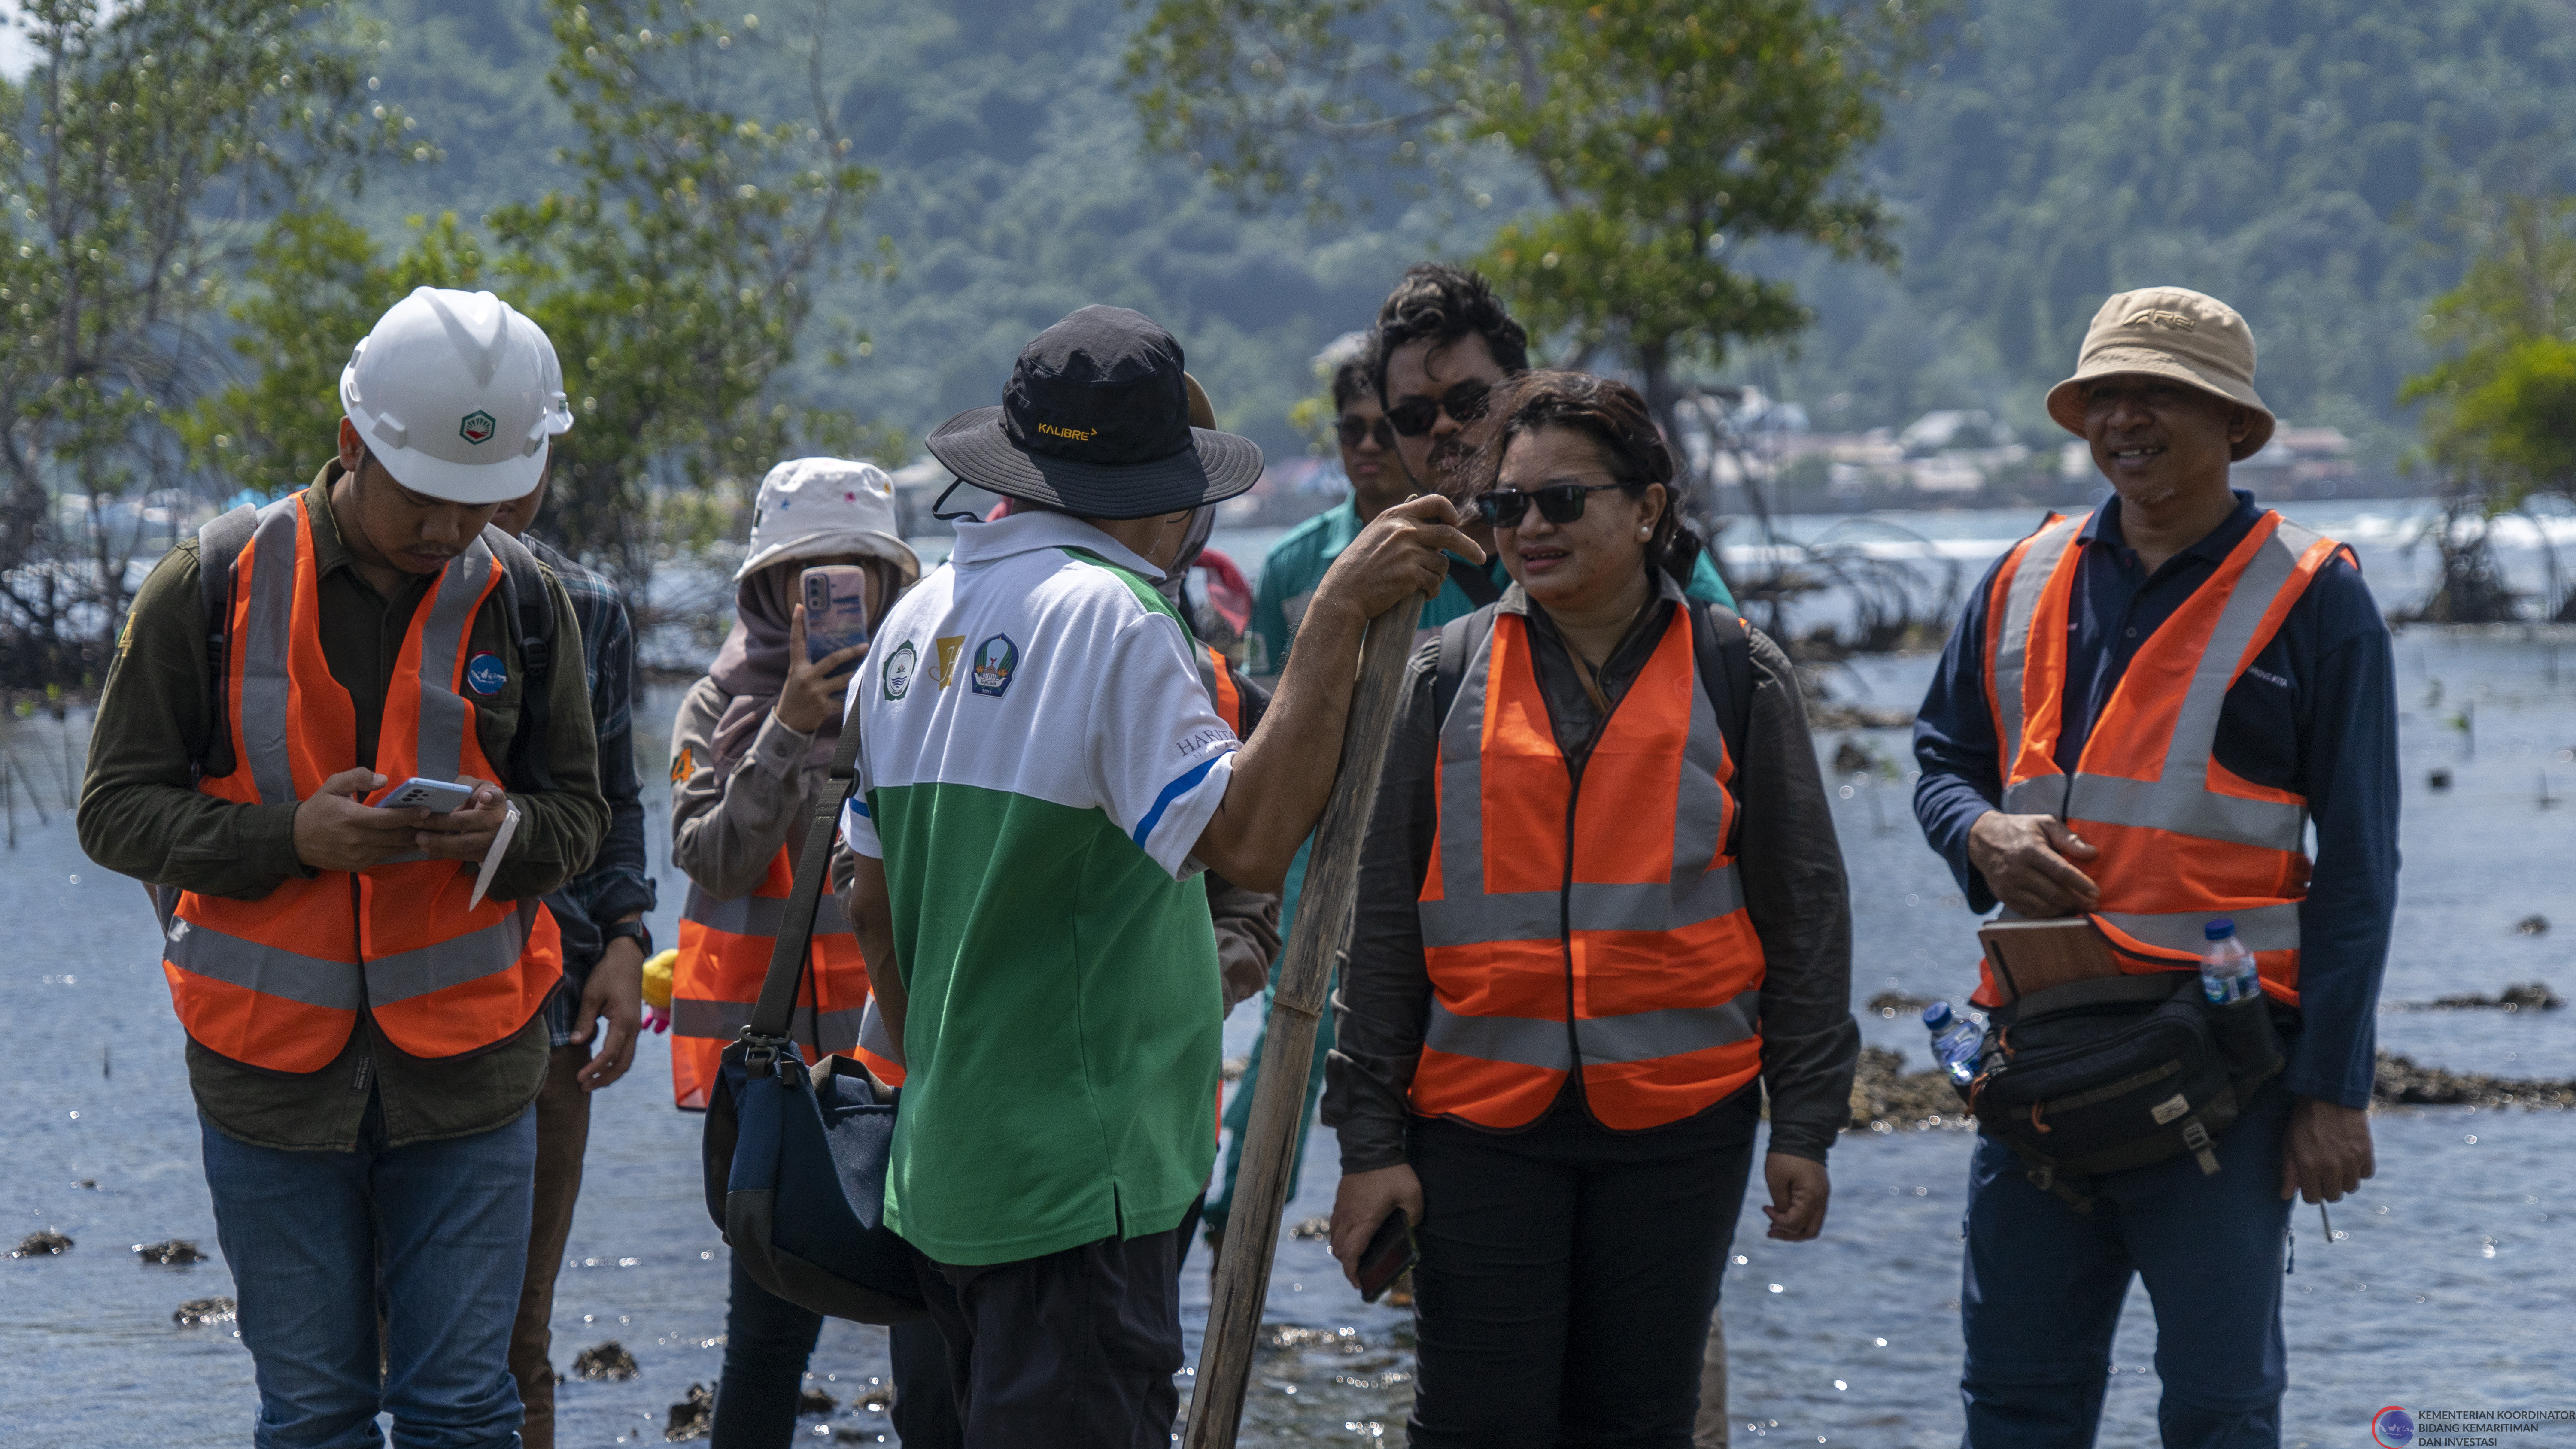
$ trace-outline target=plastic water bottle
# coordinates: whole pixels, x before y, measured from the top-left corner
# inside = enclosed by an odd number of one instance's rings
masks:
[[[1958,1086],[1965,1087],[1975,1079],[1977,1057],[1983,1034],[1981,1026],[1973,1019],[1956,1016],[1947,1001],[1937,1001],[1923,1010],[1921,1018],[1931,1037],[1931,1048],[1936,1064]]]
[[[2200,965],[2201,982],[2207,1001],[2222,1006],[2260,993],[2259,971],[2256,960],[2238,939],[2231,919],[2221,918],[2208,922],[2203,930],[2207,943]]]

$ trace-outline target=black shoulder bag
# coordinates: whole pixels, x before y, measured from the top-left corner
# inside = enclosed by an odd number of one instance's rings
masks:
[[[749,1024],[725,1051],[710,1096],[701,1146],[708,1211],[753,1279],[774,1295],[824,1315],[889,1326],[927,1317],[914,1271],[916,1252],[886,1225],[883,1212],[896,1105],[893,1096],[880,1097],[864,1068],[852,1059],[832,1055],[808,1068],[788,1033],[840,815],[856,789],[855,763],[861,732],[855,713],[845,723],[828,775],[837,788],[820,791],[762,989]]]

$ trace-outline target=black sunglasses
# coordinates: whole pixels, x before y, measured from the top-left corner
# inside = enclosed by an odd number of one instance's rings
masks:
[[[1561,525],[1573,523],[1583,516],[1590,493],[1629,487],[1625,481],[1596,485],[1561,483],[1526,491],[1516,488],[1499,488],[1479,495],[1472,501],[1485,523],[1498,528],[1517,528],[1524,521],[1531,502],[1535,501],[1541,514],[1549,523]]]
[[[1420,436],[1430,431],[1442,411],[1461,424],[1472,423],[1486,416],[1491,386],[1483,381],[1467,380],[1455,385],[1439,398],[1411,397],[1387,411],[1386,419],[1398,434],[1409,437]]]
[[[1381,448],[1391,450],[1395,447],[1395,433],[1384,416],[1372,421],[1346,415],[1338,419],[1336,428],[1341,446],[1355,449],[1364,440],[1373,436]]]

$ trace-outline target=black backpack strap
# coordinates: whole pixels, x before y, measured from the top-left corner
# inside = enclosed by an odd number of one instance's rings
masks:
[[[505,764],[513,788],[539,793],[555,788],[548,761],[552,652],[557,630],[552,590],[548,587],[540,561],[520,541],[500,529],[487,525],[483,537],[503,567],[502,586],[506,617],[515,633],[523,671],[520,715]]]
[[[1477,609],[1499,602],[1503,590],[1493,582],[1488,565],[1470,565],[1452,557],[1449,564],[1448,574],[1458,585],[1461,591]]]
[[[257,528],[257,508],[246,504],[222,514],[199,529],[200,596],[206,623],[206,645],[212,707],[209,736],[203,756],[196,762],[200,778],[229,776],[237,766],[230,735],[227,693],[229,670],[229,631],[232,617],[235,564]]]
[[[1474,614],[1452,620],[1441,626],[1434,678],[1434,735],[1445,726],[1446,717],[1458,692],[1472,647]]]
[[[1721,604],[1693,600],[1688,605],[1694,615],[1693,648],[1701,682],[1713,705],[1730,757],[1742,770],[1749,726],[1753,690],[1748,629],[1739,615]]]

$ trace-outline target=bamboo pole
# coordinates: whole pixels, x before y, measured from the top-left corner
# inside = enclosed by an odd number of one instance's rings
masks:
[[[1233,1449],[1286,1199],[1318,1022],[1327,1002],[1333,959],[1344,937],[1355,900],[1358,858],[1401,694],[1404,670],[1424,600],[1414,595],[1371,621],[1364,640],[1336,781],[1318,827],[1296,918],[1272,1005],[1234,1202],[1212,1286],[1207,1323],[1184,1440],[1186,1449]]]

